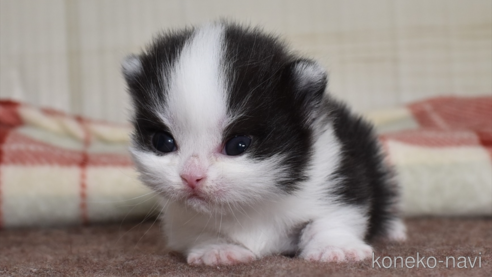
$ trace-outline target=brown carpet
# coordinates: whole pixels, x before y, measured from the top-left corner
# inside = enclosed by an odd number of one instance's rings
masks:
[[[401,275],[424,276],[492,276],[492,218],[466,219],[424,218],[422,219],[406,219],[410,239],[402,244],[391,244],[380,241],[375,243],[375,258],[380,257],[379,264],[372,268],[372,260],[356,263],[328,264],[309,262],[298,259],[279,256],[268,257],[250,264],[213,268],[188,266],[179,255],[166,253],[162,250],[163,240],[158,226],[151,223],[97,226],[62,229],[26,230],[0,230],[0,276],[340,276],[390,276]],[[422,262],[416,269],[416,260],[412,268],[402,268],[399,259],[397,268],[383,268],[382,259],[387,255],[393,260],[396,256],[417,258],[417,251],[426,267],[435,265],[432,258],[427,262],[428,256],[435,256],[437,264],[434,268],[422,268]],[[447,256],[454,256],[456,263],[453,269],[450,257],[447,269],[445,263]],[[390,258],[386,258],[384,266],[388,266]],[[462,260],[461,256],[466,257],[466,265]],[[475,260],[474,269],[470,266]],[[457,268],[465,265],[469,268]]]

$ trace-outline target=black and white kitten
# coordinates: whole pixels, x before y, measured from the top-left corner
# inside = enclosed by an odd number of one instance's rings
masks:
[[[325,70],[317,63],[294,55],[275,37],[258,30],[223,22],[162,34],[141,54],[128,56],[123,63],[123,71],[134,106],[134,131],[131,152],[143,182],[158,193],[162,199],[162,218],[169,249],[186,254],[188,263],[214,265],[247,262],[275,253],[296,254],[302,258],[315,261],[360,261],[372,255],[372,249],[367,242],[377,234],[396,240],[405,240],[405,228],[397,214],[398,190],[383,159],[376,137],[370,125],[326,93],[327,77]]]

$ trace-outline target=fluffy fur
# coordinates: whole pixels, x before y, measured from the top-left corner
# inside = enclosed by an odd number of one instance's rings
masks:
[[[212,265],[246,262],[277,253],[296,255],[314,261],[357,261],[370,257],[372,250],[367,242],[378,234],[399,240],[405,239],[405,229],[397,215],[397,186],[393,183],[390,170],[383,162],[379,146],[371,126],[326,93],[327,77],[324,69],[315,62],[292,55],[280,40],[257,29],[245,28],[225,21],[200,27],[162,34],[142,54],[129,56],[123,63],[123,70],[134,105],[133,123],[135,127],[131,152],[144,183],[156,191],[162,198],[162,217],[169,248],[186,255],[188,263]],[[248,135],[253,141],[242,155],[229,156],[224,153],[224,144],[234,135]],[[171,135],[176,143],[176,151],[161,154],[152,144],[152,136],[157,132],[165,132]],[[189,186],[183,176],[194,176],[198,184],[195,189]]]

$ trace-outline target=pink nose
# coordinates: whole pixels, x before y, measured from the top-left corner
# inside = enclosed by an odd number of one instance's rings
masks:
[[[184,173],[186,174],[181,174],[181,178],[191,189],[195,189],[199,187],[201,185],[202,181],[205,177],[204,174],[198,174],[188,173]]]

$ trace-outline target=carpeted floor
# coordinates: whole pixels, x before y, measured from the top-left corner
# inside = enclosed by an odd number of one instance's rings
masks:
[[[95,226],[63,229],[27,230],[0,230],[0,276],[392,276],[401,275],[424,276],[492,276],[492,218],[461,219],[424,218],[422,219],[406,219],[410,240],[401,244],[391,244],[380,241],[375,243],[375,259],[380,258],[373,266],[371,259],[357,263],[328,264],[309,262],[298,259],[279,256],[268,257],[250,264],[213,268],[188,266],[179,255],[166,253],[162,250],[163,240],[157,225],[151,222],[120,225]],[[397,268],[383,268],[398,256],[408,259],[408,265],[415,268],[402,268],[399,259]],[[417,252],[426,268],[422,268],[422,263],[416,268],[417,261],[411,265],[412,258],[417,259]],[[448,258],[448,268],[446,268],[446,257],[454,257],[456,262],[454,269],[452,259]],[[435,268],[427,268],[434,265],[434,260],[428,256],[434,256],[437,263]],[[381,260],[388,255],[384,262]]]

